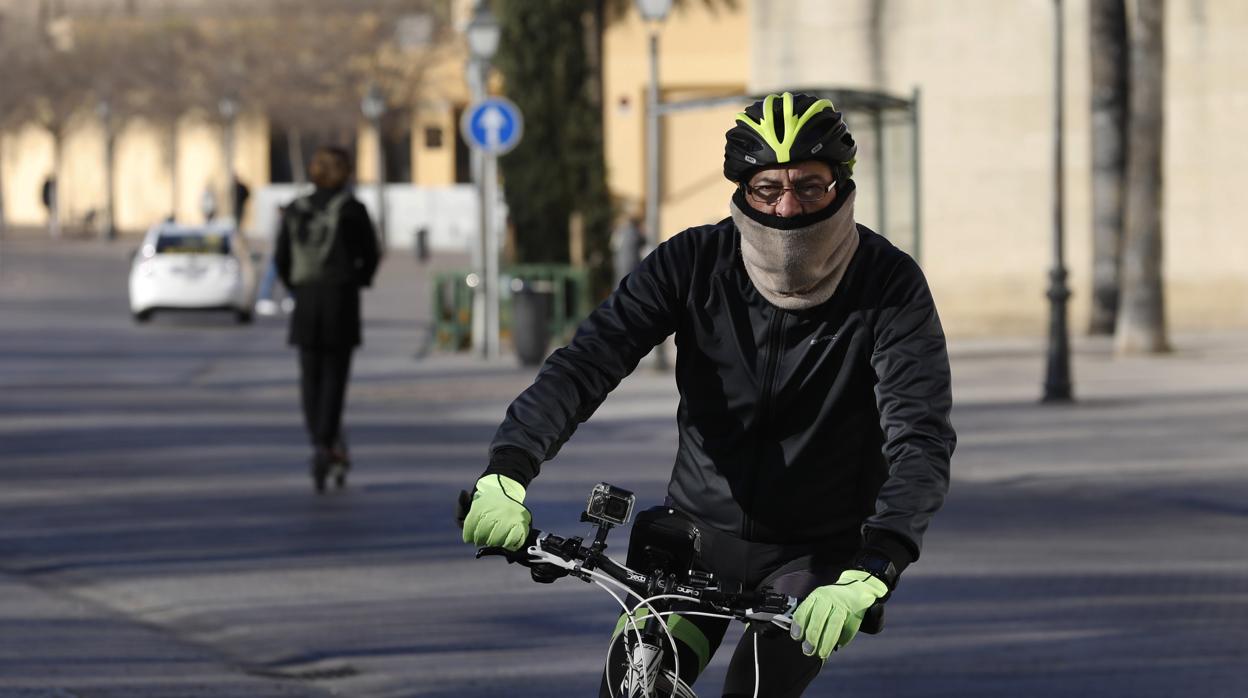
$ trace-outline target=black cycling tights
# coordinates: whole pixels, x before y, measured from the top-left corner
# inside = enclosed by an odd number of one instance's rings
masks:
[[[723,698],[752,698],[755,694],[755,666],[754,637],[758,634],[759,698],[798,698],[819,673],[823,662],[816,657],[802,655],[800,642],[790,638],[786,631],[776,628],[757,633],[752,626],[742,636],[735,649],[726,674]],[[620,688],[626,673],[624,637],[632,632],[627,630],[618,635],[613,645],[600,688],[600,698],[624,698]],[[726,620],[699,616],[682,617],[701,630],[709,644],[709,656],[713,655],[722,641],[730,622]],[[692,685],[700,672],[698,654],[678,637],[681,679],[688,685]],[[667,637],[663,635],[660,645],[664,647],[662,668],[670,671],[674,666]],[[665,698],[671,694],[670,686],[663,680],[654,695]]]

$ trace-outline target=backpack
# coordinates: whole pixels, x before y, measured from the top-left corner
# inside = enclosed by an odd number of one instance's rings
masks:
[[[343,206],[352,199],[351,194],[345,190],[332,197],[324,209],[318,209],[311,202],[310,197],[302,197],[291,203],[286,220],[291,247],[291,282],[296,285],[323,282],[339,282],[341,273],[326,267],[335,243],[338,231],[340,214]]]

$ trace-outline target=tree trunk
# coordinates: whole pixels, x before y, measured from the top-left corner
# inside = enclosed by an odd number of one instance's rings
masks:
[[[116,135],[115,130],[111,124],[105,124],[105,180],[106,198],[104,212],[104,220],[101,229],[101,236],[106,240],[111,241],[116,238],[115,181],[115,157]]]
[[[3,167],[4,157],[4,150],[3,133],[0,131],[0,248],[3,248],[4,238],[7,233],[7,220],[5,208]],[[3,250],[0,249],[0,268],[2,268],[3,260]]]
[[[0,133],[0,236],[3,236],[7,231],[7,219],[5,207],[3,166],[4,156],[4,138],[3,133]]]
[[[1088,333],[1094,335],[1113,335],[1118,310],[1123,232],[1123,193],[1126,173],[1129,67],[1125,0],[1092,0],[1090,7],[1092,184],[1093,249],[1092,268],[1092,305]]]
[[[178,139],[179,134],[178,125],[178,117],[174,116],[169,125],[167,148],[167,154],[171,185],[169,221],[173,222],[177,220],[178,213],[179,195],[178,156],[179,152]]]
[[[1123,295],[1116,330],[1115,344],[1118,354],[1159,353],[1169,350],[1165,325],[1162,268],[1162,163],[1164,120],[1164,0],[1138,0],[1132,29],[1131,58],[1130,138],[1128,149],[1126,232],[1123,261]]]
[[[289,163],[290,163],[292,179],[295,183],[302,184],[306,182],[306,172],[302,133],[298,127],[288,127],[286,131]]]
[[[60,214],[63,188],[64,188],[63,170],[63,129],[59,126],[53,129],[53,136],[54,156],[53,169],[54,173],[53,178],[54,185],[51,190],[49,205],[49,218],[48,222],[50,238],[59,239],[62,234],[62,230]]]

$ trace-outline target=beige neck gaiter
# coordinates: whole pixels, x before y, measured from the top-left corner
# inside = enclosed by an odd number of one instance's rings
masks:
[[[851,191],[837,212],[828,218],[805,227],[789,230],[770,228],[752,219],[738,207],[736,201],[731,202],[731,216],[741,235],[741,250],[745,268],[755,288],[773,305],[786,310],[801,310],[823,303],[833,295],[860,242],[853,215],[855,191]]]

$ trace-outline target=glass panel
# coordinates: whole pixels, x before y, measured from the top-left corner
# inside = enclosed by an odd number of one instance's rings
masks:
[[[156,254],[230,254],[230,236],[219,234],[187,233],[171,233],[160,235],[157,241]]]

